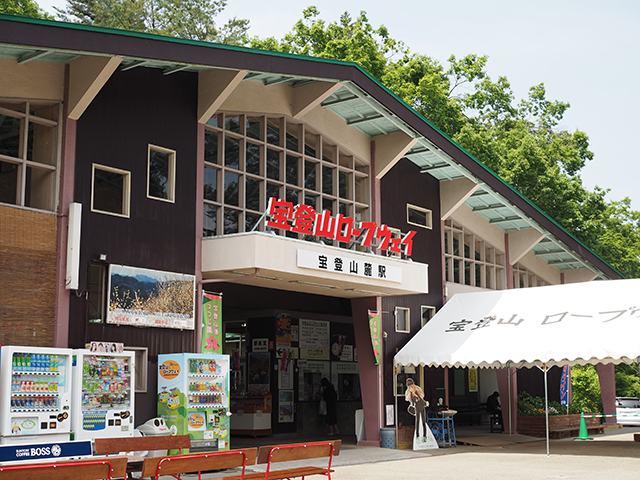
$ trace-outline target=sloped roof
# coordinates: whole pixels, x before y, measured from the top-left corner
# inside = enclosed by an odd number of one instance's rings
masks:
[[[561,271],[586,268],[594,272],[601,280],[623,276],[522,195],[439,130],[425,118],[396,96],[355,63],[293,55],[106,28],[4,15],[0,15],[0,57],[15,59],[19,64],[35,60],[65,63],[81,55],[118,56],[123,58],[119,68],[125,70],[135,68],[158,68],[167,75],[180,71],[198,72],[215,69],[245,70],[249,72],[243,81],[259,81],[266,85],[285,84],[296,87],[319,81],[341,83],[342,87],[323,101],[322,105],[368,136],[373,137],[402,131],[417,141],[405,157],[440,181],[467,178],[481,186],[466,202],[469,207],[505,232],[535,227],[547,236],[533,248],[533,252]]]

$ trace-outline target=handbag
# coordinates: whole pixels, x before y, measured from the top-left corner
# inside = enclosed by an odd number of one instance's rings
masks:
[[[326,402],[325,400],[321,398],[319,404],[319,412],[318,410],[319,415],[327,415],[327,409]]]

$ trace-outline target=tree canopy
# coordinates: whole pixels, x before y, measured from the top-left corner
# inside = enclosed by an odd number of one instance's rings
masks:
[[[251,39],[251,47],[356,62],[438,128],[524,195],[563,227],[627,277],[640,277],[640,212],[631,210],[631,200],[606,201],[609,190],[597,187],[592,192],[581,183],[580,170],[595,157],[589,149],[589,136],[580,130],[572,132],[558,128],[570,104],[547,99],[544,84],[531,86],[527,98],[517,102],[506,77],[492,80],[486,70],[488,57],[471,54],[459,59],[451,55],[446,66],[425,55],[413,53],[401,42],[392,38],[384,26],[373,28],[363,10],[354,20],[345,12],[338,21],[328,22],[322,19],[317,8],[309,7],[303,10],[303,16],[283,38]]]
[[[248,20],[233,18],[221,27],[216,24],[215,18],[226,6],[226,0],[67,0],[66,8],[57,10],[59,19],[71,22],[165,35],[188,39],[240,45],[247,43]]]
[[[18,15],[22,16],[38,18],[53,19],[53,17],[40,8],[40,6],[34,0],[0,0],[0,13],[5,14]]]

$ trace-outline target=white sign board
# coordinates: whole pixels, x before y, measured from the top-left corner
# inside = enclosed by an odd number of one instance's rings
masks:
[[[297,266],[303,268],[352,276],[364,279],[371,279],[401,283],[402,281],[402,268],[394,265],[389,262],[380,261],[379,257],[363,258],[359,256],[342,254],[336,255],[326,252],[316,252],[298,249],[297,252]]]

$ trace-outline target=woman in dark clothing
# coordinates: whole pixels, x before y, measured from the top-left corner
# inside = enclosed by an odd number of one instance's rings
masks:
[[[323,390],[322,397],[326,403],[327,414],[326,417],[326,422],[329,426],[329,435],[331,436],[339,434],[337,423],[337,394],[333,386],[326,378],[322,378],[321,383]]]

